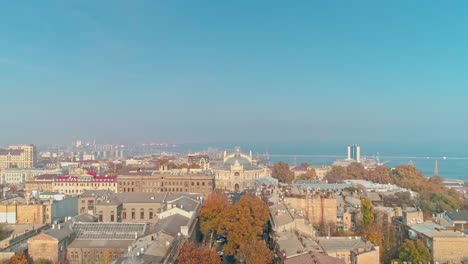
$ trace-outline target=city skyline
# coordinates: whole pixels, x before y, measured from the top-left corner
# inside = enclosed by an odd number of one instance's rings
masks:
[[[293,3],[237,1],[233,3],[200,2],[188,3],[180,1],[127,3],[122,1],[102,1],[93,4],[51,1],[27,4],[15,1],[4,4],[0,12],[0,89],[4,94],[0,109],[3,115],[0,145],[19,143],[67,143],[70,138],[81,137],[113,142],[162,140],[171,142],[322,141],[365,142],[376,141],[464,140],[468,110],[464,105],[464,97],[468,96],[464,71],[468,66],[464,56],[468,42],[463,30],[468,24],[463,12],[466,2],[441,3],[433,1],[378,3],[335,3],[301,1]]]

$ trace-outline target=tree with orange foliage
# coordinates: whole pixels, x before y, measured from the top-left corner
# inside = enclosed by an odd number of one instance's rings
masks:
[[[210,232],[217,230],[219,222],[219,218],[222,212],[229,209],[231,205],[228,199],[224,193],[216,192],[210,194],[205,201],[201,210],[199,214],[200,224],[200,231],[206,235]]]
[[[180,264],[198,264],[202,263],[207,264],[220,264],[220,257],[216,253],[214,249],[206,248],[197,248],[191,243],[184,243],[179,250],[179,255],[176,261]]]
[[[317,175],[316,174],[315,169],[312,169],[308,170],[306,173],[299,175],[300,176],[296,179],[303,180],[313,180],[317,179]]]
[[[31,260],[23,253],[19,253],[21,254],[17,254],[11,257],[9,263],[12,264],[30,264],[31,262]]]
[[[267,264],[272,263],[273,259],[273,252],[271,251],[263,240],[255,240],[249,244],[245,244],[240,246],[239,250],[239,254],[242,260],[247,264]]]
[[[281,161],[275,164],[274,164],[271,175],[272,177],[277,179],[281,182],[286,183],[291,183],[294,178],[294,173],[291,171],[290,170],[288,163]]]
[[[267,205],[257,197],[249,195],[244,195],[237,204],[233,206],[228,210],[224,211],[220,216],[220,220],[218,229],[218,233],[226,234],[228,242],[224,247],[225,252],[230,255],[236,255],[240,247],[244,245],[250,245],[252,241],[259,239],[262,235],[264,227],[268,220],[269,216],[269,211]]]

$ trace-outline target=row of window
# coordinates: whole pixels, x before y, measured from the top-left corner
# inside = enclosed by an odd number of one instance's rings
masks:
[[[55,186],[78,186],[87,187],[91,186],[91,187],[109,186],[109,187],[114,186],[115,188],[116,184],[117,183],[90,183],[92,184],[88,183],[79,183],[79,185],[75,182],[71,183],[55,183]]]

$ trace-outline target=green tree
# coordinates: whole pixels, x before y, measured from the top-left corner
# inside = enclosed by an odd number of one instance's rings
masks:
[[[417,241],[405,240],[405,241],[400,248],[398,254],[398,260],[400,261],[404,261],[414,263],[431,263],[429,262],[433,260],[432,259],[431,255],[428,249],[424,244],[422,241],[418,240]]]
[[[48,260],[43,258],[39,258],[38,260],[37,258],[34,262],[34,264],[50,264],[52,263]]]
[[[369,227],[373,224],[374,220],[374,209],[369,198],[365,197],[361,199],[361,209],[362,217],[361,224],[364,229],[368,228]]]
[[[272,177],[276,178],[277,179],[281,182],[286,183],[290,183],[293,181],[294,177],[294,174],[291,170],[290,172],[289,166],[287,163],[280,161],[273,166],[272,173]]]

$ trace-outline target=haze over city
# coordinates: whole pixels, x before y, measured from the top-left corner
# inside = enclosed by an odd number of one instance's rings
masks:
[[[15,142],[64,143],[75,137],[95,138],[102,141],[113,142],[163,140],[175,142],[258,141],[392,141],[401,142],[422,141],[464,141],[467,129],[465,99],[468,95],[466,50],[468,40],[465,34],[468,22],[465,16],[467,2],[412,1],[314,2],[246,1],[225,2],[207,1],[39,1],[34,2],[8,1],[0,9],[0,78],[2,125],[0,132],[0,144],[5,145]]]

